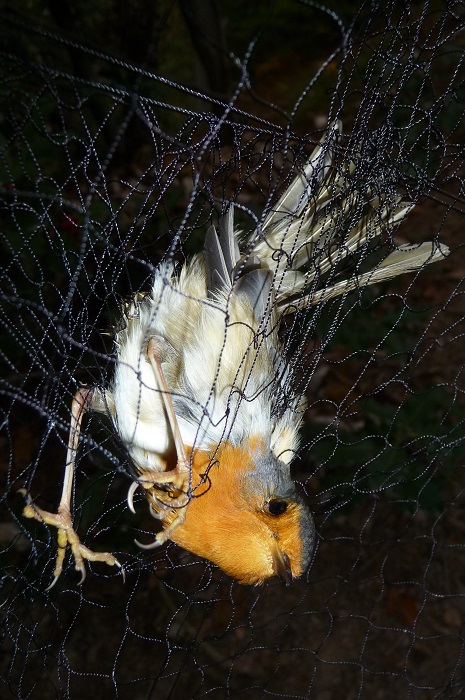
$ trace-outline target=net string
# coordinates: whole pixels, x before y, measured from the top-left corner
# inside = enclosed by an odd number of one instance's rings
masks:
[[[265,98],[266,65],[257,78],[261,47],[274,23],[270,20],[232,63],[239,72],[230,98],[225,100],[69,39],[60,31],[42,32],[27,16],[12,29],[2,68],[2,248],[8,252],[2,275],[2,469],[6,485],[3,500],[3,689],[13,697],[81,697],[90,685],[111,697],[317,697],[324,691],[335,697],[345,688],[356,698],[393,691],[409,697],[459,697],[463,687],[463,596],[461,589],[463,486],[458,466],[463,445],[463,380],[460,229],[463,206],[461,6],[456,4],[411,6],[389,3],[381,20],[369,2],[349,22],[323,8],[338,26],[298,94],[281,109],[279,97]],[[201,249],[206,228],[234,201],[238,223],[247,234],[260,225],[305,161],[328,122],[343,112],[346,137],[339,150],[342,161],[362,150],[360,179],[367,175],[418,203],[393,242],[440,238],[455,251],[441,267],[305,311],[289,317],[283,336],[295,383],[308,394],[304,431],[293,469],[317,517],[318,545],[309,574],[284,591],[276,582],[258,590],[241,588],[211,565],[170,544],[157,553],[140,551],[132,539],[149,540],[155,528],[142,496],[135,496],[136,518],[128,513],[125,500],[130,468],[128,457],[107,421],[96,414],[87,416],[80,449],[74,499],[79,532],[90,546],[114,550],[124,562],[128,582],[96,565],[80,589],[70,563],[59,588],[47,594],[56,546],[53,532],[23,519],[17,489],[25,485],[48,507],[58,502],[72,396],[80,383],[107,387],[115,368],[112,334],[123,301],[148,288],[159,260],[182,260]],[[62,44],[119,73],[117,80],[83,79],[55,62]],[[337,61],[334,79],[316,107],[312,99]],[[37,49],[19,56],[13,40],[26,36]],[[193,99],[222,111],[222,116],[202,112]],[[140,131],[133,157],[124,162],[135,131]],[[148,90],[152,83],[167,91],[160,98]],[[51,47],[50,61],[42,61],[46,43]],[[168,11],[161,26],[170,28]],[[91,101],[105,105],[97,113]]]

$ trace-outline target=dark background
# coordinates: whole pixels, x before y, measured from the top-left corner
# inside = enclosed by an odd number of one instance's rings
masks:
[[[0,696],[24,698],[199,698],[459,698],[464,688],[464,354],[463,250],[464,192],[464,9],[461,3],[330,3],[324,6],[291,0],[275,2],[45,2],[1,3],[0,64],[1,411],[0,468],[4,485],[1,507],[2,631]],[[56,548],[54,532],[22,517],[23,500],[16,490],[26,486],[42,507],[57,506],[64,463],[71,398],[79,383],[107,383],[113,367],[111,328],[118,321],[120,301],[148,286],[155,265],[168,254],[181,260],[201,248],[206,227],[231,199],[237,203],[237,221],[247,231],[302,163],[330,119],[343,119],[348,153],[356,142],[366,164],[366,178],[378,178],[418,204],[396,235],[396,243],[438,239],[452,248],[448,260],[294,318],[286,331],[299,352],[288,357],[308,398],[301,450],[293,471],[315,514],[319,543],[309,573],[287,589],[274,580],[259,588],[239,586],[211,565],[169,544],[159,551],[141,552],[133,539],[148,541],[156,525],[139,499],[136,517],[124,505],[129,480],[127,458],[105,419],[87,416],[74,496],[77,528],[87,546],[114,551],[125,566],[126,578],[95,564],[81,588],[69,559],[59,583],[48,593]]]

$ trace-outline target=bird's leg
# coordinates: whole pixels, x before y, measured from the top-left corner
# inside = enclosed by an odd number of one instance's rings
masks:
[[[76,570],[81,573],[80,585],[84,581],[86,574],[84,560],[93,561],[100,561],[112,566],[115,565],[122,569],[121,565],[113,555],[107,552],[101,553],[92,551],[83,545],[73,527],[71,512],[72,489],[77,451],[83,414],[92,402],[92,389],[80,389],[76,393],[72,402],[70,429],[64,478],[61,497],[57,513],[45,511],[33,504],[30,496],[23,488],[21,492],[26,496],[27,504],[23,511],[24,516],[58,528],[58,549],[54,574],[54,578],[47,590],[51,588],[57,581],[62,571],[66,547],[70,546],[74,558]]]
[[[152,338],[149,342],[147,348],[147,356],[153,370],[158,385],[160,389],[166,415],[173,437],[176,452],[177,464],[173,469],[161,472],[150,470],[142,471],[137,483],[146,490],[146,494],[151,504],[151,510],[155,517],[159,517],[165,524],[165,529],[157,535],[156,541],[147,547],[156,546],[166,541],[174,529],[183,523],[190,500],[191,473],[190,464],[183,441],[167,384],[158,355],[158,348],[156,339]],[[176,493],[174,497],[161,489],[167,485]],[[134,488],[131,488],[128,497],[128,502],[132,500]]]

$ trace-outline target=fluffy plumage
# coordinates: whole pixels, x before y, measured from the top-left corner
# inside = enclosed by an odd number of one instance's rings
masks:
[[[342,125],[335,121],[300,174],[265,219],[263,226],[245,240],[234,231],[232,207],[220,221],[218,231],[212,226],[206,234],[204,252],[177,270],[173,262],[159,267],[150,294],[135,297],[124,309],[123,322],[115,336],[116,368],[111,386],[104,390],[95,389],[78,393],[74,409],[65,482],[69,491],[82,413],[86,407],[109,415],[134,464],[135,481],[127,500],[133,510],[133,492],[140,485],[145,491],[153,515],[162,521],[164,529],[156,538],[155,545],[169,538],[187,549],[209,559],[243,583],[257,584],[276,574],[287,580],[302,574],[310,563],[314,542],[313,518],[291,479],[289,465],[298,447],[302,398],[292,392],[288,370],[278,334],[280,320],[284,314],[417,268],[446,256],[447,248],[430,243],[395,248],[375,269],[352,273],[348,279],[333,279],[332,274],[343,261],[366,248],[384,232],[391,233],[413,207],[410,203],[372,195],[368,187],[362,192],[353,181],[354,164],[339,168],[334,163],[334,152]],[[75,554],[90,558],[80,545],[70,519],[67,525],[29,503],[24,513],[56,526],[66,534]],[[284,409],[278,401],[284,388],[290,399]],[[93,555],[114,565],[111,554]],[[69,512],[69,500],[63,497],[60,509]],[[61,571],[62,557],[55,570],[55,581]],[[85,575],[81,559],[76,566]]]

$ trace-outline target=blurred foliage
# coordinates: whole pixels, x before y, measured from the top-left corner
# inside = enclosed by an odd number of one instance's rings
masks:
[[[441,384],[432,384],[428,369],[418,359],[430,311],[407,308],[397,297],[390,298],[375,287],[364,291],[358,305],[351,301],[345,302],[350,309],[348,318],[338,326],[330,341],[328,358],[322,357],[331,380],[319,392],[320,398],[310,397],[312,410],[304,430],[305,442],[310,445],[309,456],[316,475],[320,475],[319,486],[326,508],[353,508],[369,493],[377,493],[379,497],[398,502],[407,510],[414,511],[419,508],[435,513],[441,512],[459,477],[456,468],[463,458],[463,445],[460,439],[464,427],[463,410],[452,388]],[[332,400],[332,373],[346,396],[339,402]],[[331,324],[330,319],[323,316],[317,326],[324,339]],[[312,416],[326,415],[326,427],[321,429],[321,421],[312,426]],[[331,355],[331,348],[340,349],[334,360]],[[396,283],[383,285],[386,291]]]

